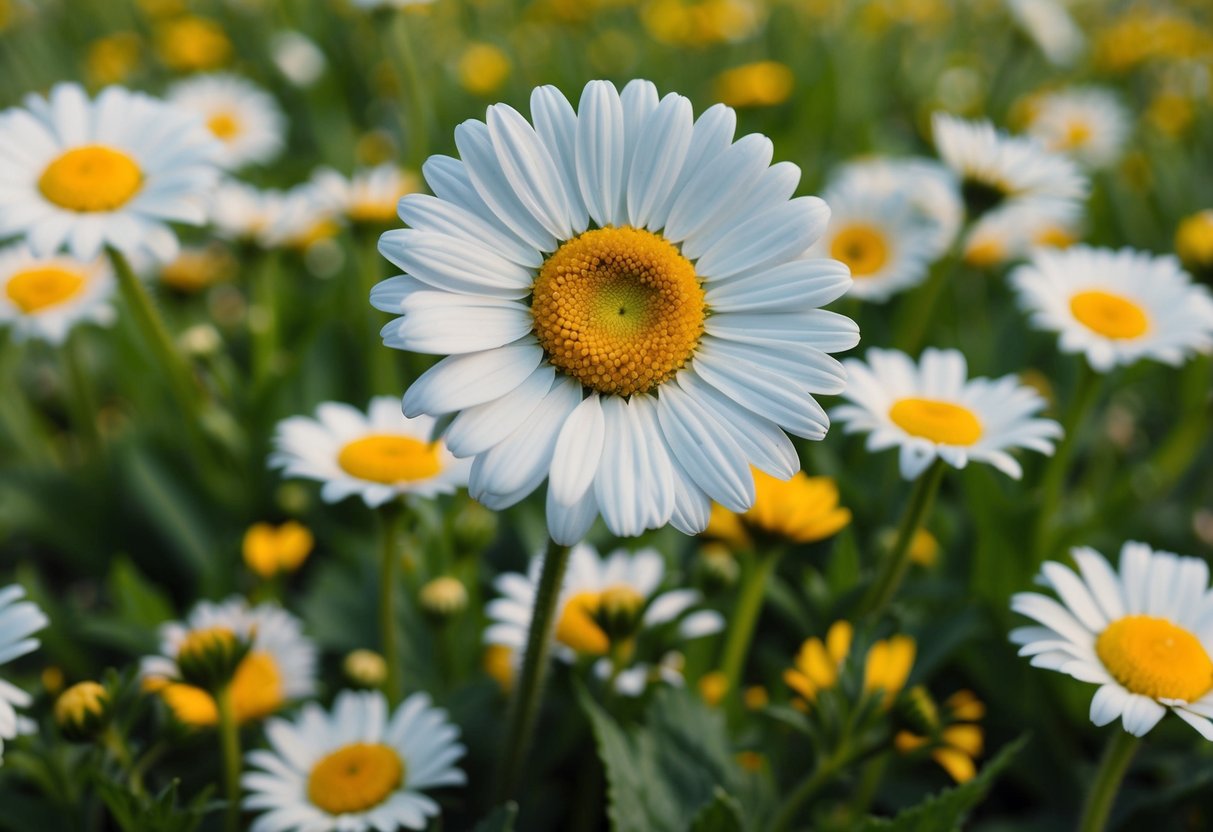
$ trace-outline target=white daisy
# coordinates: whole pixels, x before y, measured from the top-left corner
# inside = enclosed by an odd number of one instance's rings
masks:
[[[1193,283],[1173,256],[1159,256],[1128,248],[1116,250],[1077,246],[1062,250],[1041,249],[1034,252],[1030,262],[1017,268],[1010,277],[1021,306],[1030,313],[1034,327],[1058,333],[1062,352],[1084,354],[1091,367],[1100,373],[1147,358],[1174,365],[1181,364],[1191,353],[1206,353],[1213,349],[1213,299],[1205,287]]]
[[[1119,574],[1094,550],[1082,546],[1071,551],[1079,574],[1057,562],[1044,564],[1041,581],[1056,592],[1062,603],[1039,593],[1021,593],[1013,596],[1011,608],[1042,625],[1015,629],[1010,637],[1034,666],[1058,671],[1085,682],[1100,685],[1091,703],[1090,719],[1100,727],[1120,718],[1125,731],[1139,737],[1151,730],[1169,709],[1192,726],[1207,740],[1213,740],[1213,595],[1209,590],[1209,569],[1203,560],[1155,550],[1143,543],[1126,542],[1121,549]]]
[[[169,223],[203,224],[210,192],[218,176],[219,145],[196,116],[144,94],[117,87],[106,88],[91,102],[78,84],[62,82],[53,88],[48,98],[28,95],[24,105],[0,113],[0,236],[23,234],[36,255],[50,255],[66,245],[77,260],[92,260],[108,245],[131,257],[145,252],[158,261],[172,260],[179,243]]]
[[[894,294],[919,284],[925,279],[934,249],[930,226],[925,225],[918,210],[905,196],[865,189],[853,183],[828,187],[823,196],[831,210],[829,224],[824,234],[809,251],[810,255],[836,259],[848,267],[853,281],[847,295],[882,303]]]
[[[1128,137],[1131,125],[1129,113],[1114,92],[1101,88],[1088,87],[1067,89],[1042,94],[1035,97],[1027,130],[1028,134],[1037,138],[1050,150],[1068,154],[1090,168],[1105,167],[1117,161]]]
[[[277,228],[286,200],[285,192],[277,190],[262,190],[239,180],[230,179],[222,182],[213,192],[210,209],[211,221],[218,236],[230,241],[253,243],[266,247],[271,246],[272,230]]]
[[[370,223],[383,225],[394,221],[397,216],[397,205],[402,196],[419,191],[419,183],[416,177],[390,162],[372,168],[357,170],[349,178],[330,168],[324,168],[314,172],[312,180],[331,203],[353,222]]]
[[[845,397],[853,403],[833,409],[832,416],[844,422],[846,433],[868,432],[867,450],[878,451],[896,446],[900,448],[900,470],[905,479],[916,479],[937,457],[953,467],[962,468],[971,460],[987,462],[1017,480],[1022,474],[1021,466],[1007,451],[1021,447],[1049,455],[1062,431],[1055,421],[1032,417],[1044,407],[1044,401],[1034,390],[1019,383],[1014,376],[968,379],[965,356],[957,350],[926,349],[917,365],[904,353],[894,350],[869,349],[866,363],[852,358],[845,362],[849,380]]]
[[[304,251],[314,244],[330,239],[341,230],[341,208],[328,193],[311,182],[306,182],[273,196],[278,201],[273,223],[266,228],[262,236],[263,244],[269,247],[282,246]]]
[[[572,548],[567,570],[556,607],[552,652],[563,661],[572,662],[579,657],[598,657],[594,672],[604,677],[611,675],[612,661],[605,657],[611,647],[611,639],[600,617],[605,596],[634,605],[638,618],[633,636],[676,622],[679,638],[689,640],[721,631],[725,623],[717,611],[693,609],[703,601],[699,591],[685,588],[658,592],[665,574],[665,560],[655,549],[643,549],[630,553],[620,548],[604,558],[590,545],[578,544]],[[519,655],[525,646],[544,556],[533,557],[527,575],[508,573],[498,576],[494,584],[501,596],[488,604],[485,611],[492,622],[485,632],[485,643],[511,648]],[[655,668],[638,662],[623,670],[616,678],[616,690],[627,695],[640,695]],[[657,666],[657,674],[668,681],[672,676]]]
[[[31,636],[49,623],[46,615],[32,602],[19,600],[24,597],[24,588],[18,585],[11,585],[0,589],[0,666],[36,650],[40,642]],[[27,692],[0,678],[0,763],[5,742],[34,729],[29,720],[19,715],[16,709],[27,707],[33,700]]]
[[[548,531],[558,543],[578,542],[600,512],[614,534],[629,536],[670,523],[690,534],[705,527],[711,500],[743,511],[755,497],[750,464],[786,479],[800,467],[785,431],[814,440],[825,436],[829,420],[811,394],[840,392],[845,383],[841,365],[827,354],[854,347],[859,334],[852,320],[817,308],[844,294],[850,282],[845,265],[804,255],[825,229],[830,211],[819,198],[792,198],[800,173],[792,163],[770,164],[773,148],[768,138],[753,134],[734,142],[735,113],[718,104],[693,123],[690,101],[674,93],[660,100],[652,83],[633,80],[620,95],[609,81],[587,84],[577,112],[554,86],[535,89],[530,103],[535,127],[508,105],[490,107],[486,122],[466,121],[454,133],[463,160],[432,156],[422,170],[435,196],[407,195],[399,214],[413,228],[386,232],[380,252],[408,273],[377,285],[371,302],[402,317],[384,328],[387,346],[448,356],[416,381],[403,397],[405,414],[456,414],[446,437],[453,454],[474,457],[469,490],[493,510],[517,503],[548,479]]]
[[[921,223],[930,229],[922,235],[929,241],[930,260],[938,259],[950,249],[964,221],[964,206],[960,196],[958,182],[951,170],[934,160],[922,158],[877,157],[848,162],[831,176],[831,187],[847,188],[888,198],[908,201],[918,213]],[[835,205],[827,200],[833,210]]]
[[[1080,237],[1083,212],[1081,204],[1072,201],[1048,198],[1028,198],[1012,201],[981,216],[974,222],[965,236],[962,251],[965,261],[972,265],[988,268],[1024,258],[1037,246],[1065,247],[1074,243]]]
[[[328,62],[324,52],[317,44],[302,33],[294,30],[279,30],[269,37],[270,54],[275,65],[287,80],[296,87],[308,88],[314,85],[326,71]]]
[[[977,216],[1012,199],[1040,197],[1080,202],[1087,195],[1088,181],[1075,162],[1063,154],[1049,151],[1034,138],[1010,135],[996,128],[988,121],[970,121],[937,111],[932,118],[932,133],[936,148],[943,160],[960,179],[965,202],[972,216]]]
[[[340,692],[330,712],[313,703],[306,704],[294,720],[273,719],[265,727],[270,750],[254,750],[247,755],[249,769],[241,779],[248,796],[243,801],[244,810],[264,812],[251,825],[252,832],[358,832],[428,828],[430,818],[440,815],[440,807],[423,790],[466,784],[466,774],[455,765],[467,751],[458,741],[459,732],[444,710],[433,707],[429,695],[416,692],[391,713],[381,692]]]
[[[435,419],[425,416],[406,418],[401,414],[399,400],[392,397],[374,397],[365,413],[345,403],[329,402],[317,406],[315,419],[296,415],[279,423],[274,436],[275,453],[270,458],[271,467],[282,467],[284,474],[322,481],[321,497],[327,502],[337,502],[357,493],[369,507],[377,507],[400,495],[411,494],[427,497],[451,493],[467,484],[471,462],[454,458],[441,440],[433,438]]]
[[[224,148],[219,160],[225,168],[234,169],[249,164],[265,164],[277,158],[285,147],[286,120],[277,101],[272,95],[241,76],[230,74],[194,76],[176,84],[169,90],[168,101],[184,110],[198,115]]]
[[[35,338],[59,345],[65,341],[72,327],[85,321],[109,326],[116,317],[110,301],[115,289],[113,274],[107,261],[102,257],[83,263],[65,255],[36,257],[23,242],[0,248],[0,324],[10,324],[15,340]]]
[[[1014,21],[1037,46],[1048,61],[1057,66],[1071,66],[1086,48],[1086,38],[1065,7],[1057,0],[1005,0]]]
[[[251,647],[232,679],[232,707],[236,720],[242,723],[263,718],[278,711],[289,702],[311,696],[315,688],[317,655],[316,646],[304,635],[301,620],[273,604],[262,604],[252,608],[244,598],[233,597],[221,603],[203,601],[196,605],[184,622],[170,622],[160,627],[161,655],[143,658],[140,669],[146,689],[159,693],[179,720],[189,725],[210,726],[217,724],[218,714],[214,700],[206,691],[181,682],[176,657],[189,636],[204,631],[224,631],[239,639],[251,639]]]

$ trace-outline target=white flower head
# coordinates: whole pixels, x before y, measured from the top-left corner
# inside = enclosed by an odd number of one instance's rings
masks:
[[[168,91],[169,102],[200,117],[224,149],[218,161],[226,168],[235,169],[250,164],[265,164],[277,158],[285,147],[286,121],[276,100],[272,95],[241,76],[231,74],[200,75],[177,83]]]
[[[30,601],[21,600],[24,596],[24,589],[18,585],[11,585],[0,589],[0,666],[36,650],[40,642],[32,635],[48,625],[48,619],[39,607]],[[17,709],[26,707],[31,704],[32,698],[27,692],[0,678],[0,764],[2,760],[4,742],[34,730],[30,721],[19,715]]]
[[[1079,203],[1067,200],[1041,197],[1014,200],[979,217],[967,231],[962,248],[965,261],[978,267],[991,267],[1022,259],[1038,246],[1065,247],[1075,242],[1081,235],[1083,211]]]
[[[15,340],[38,339],[55,344],[64,343],[73,327],[80,323],[111,324],[116,316],[111,301],[115,288],[112,271],[107,261],[101,257],[84,263],[63,254],[37,258],[23,242],[0,248],[0,324],[10,324]]]
[[[385,163],[371,168],[358,170],[348,177],[330,168],[319,169],[313,174],[312,181],[329,203],[333,205],[351,221],[382,224],[394,221],[397,217],[397,206],[401,197],[419,190],[419,183],[416,176],[403,170],[393,163]]]
[[[1116,162],[1120,156],[1131,129],[1129,112],[1112,91],[1096,87],[1079,87],[1041,94],[1035,98],[1027,132],[1038,139],[1051,151],[1067,153],[1089,168],[1102,168]]]

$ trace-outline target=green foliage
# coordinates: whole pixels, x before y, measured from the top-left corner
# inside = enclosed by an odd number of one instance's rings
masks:
[[[98,792],[114,820],[124,832],[191,832],[198,828],[207,812],[215,807],[209,801],[211,788],[204,788],[187,802],[179,805],[179,792],[180,781],[174,780],[155,795],[134,792],[125,784],[99,777],[96,783]]]
[[[509,802],[496,808],[477,824],[473,832],[514,832],[518,809],[517,803]]]
[[[713,800],[694,817],[689,828],[690,832],[742,832],[744,825],[741,803],[717,786]]]

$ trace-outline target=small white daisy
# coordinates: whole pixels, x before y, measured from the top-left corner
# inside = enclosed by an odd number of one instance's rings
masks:
[[[1100,686],[1091,702],[1090,717],[1093,723],[1103,727],[1119,717],[1126,732],[1139,737],[1151,730],[1169,709],[1192,726],[1207,740],[1213,740],[1213,593],[1209,593],[1209,570],[1204,560],[1151,549],[1146,543],[1126,542],[1121,549],[1119,575],[1101,554],[1083,546],[1070,551],[1079,573],[1057,562],[1044,564],[1041,581],[1056,592],[1061,602],[1039,593],[1019,593],[1012,598],[1011,608],[1042,625],[1015,629],[1010,636],[1022,656],[1031,656],[1031,665],[1064,673],[1079,680]]]
[[[108,325],[115,319],[115,311],[110,302],[116,285],[108,262],[102,258],[81,262],[65,255],[36,257],[23,242],[0,248],[0,324],[10,324],[14,340],[41,339],[54,344],[63,344],[73,326],[86,322]]]
[[[251,826],[252,832],[361,832],[428,828],[430,818],[440,815],[440,807],[424,790],[466,784],[466,774],[455,765],[467,752],[445,710],[433,707],[427,693],[412,694],[392,714],[382,693],[344,691],[338,695],[330,712],[313,703],[306,704],[294,720],[272,719],[265,728],[270,750],[254,750],[247,755],[249,769],[241,779],[247,794],[243,802],[244,810],[261,813]]]
[[[77,83],[56,84],[48,98],[30,94],[23,105],[0,113],[0,236],[23,235],[36,255],[50,255],[66,245],[76,259],[88,261],[98,256],[104,246],[112,246],[129,257],[145,253],[162,262],[174,258],[179,244],[170,223],[203,224],[211,191],[218,177],[217,158],[222,149],[197,116],[138,92],[110,86],[91,101]]]
[[[304,635],[301,621],[272,603],[250,607],[244,598],[234,597],[221,603],[199,602],[183,622],[169,622],[160,627],[161,656],[144,657],[139,670],[146,689],[160,694],[180,721],[195,726],[217,725],[218,713],[214,700],[206,691],[181,682],[176,657],[189,636],[204,631],[223,631],[239,639],[251,639],[251,647],[232,679],[232,706],[236,720],[241,723],[261,719],[279,710],[291,701],[311,696],[315,690],[317,654],[316,646]]]
[[[1050,150],[1068,154],[1090,168],[1105,167],[1117,161],[1128,137],[1131,125],[1129,113],[1113,91],[1096,87],[1066,89],[1042,94],[1034,99],[1027,130],[1028,134],[1037,138]]]
[[[1117,250],[1075,246],[1062,250],[1038,249],[1029,261],[1012,272],[1011,281],[1021,304],[1037,328],[1058,333],[1062,352],[1084,354],[1093,369],[1102,372],[1146,358],[1177,366],[1193,353],[1206,353],[1213,349],[1213,298],[1205,287],[1194,283],[1172,255],[1160,256],[1128,248]]]
[[[581,657],[598,657],[594,672],[604,677],[610,676],[612,661],[605,657],[612,645],[601,617],[604,597],[633,606],[637,617],[635,633],[628,638],[640,636],[643,632],[676,622],[679,639],[689,640],[721,631],[725,623],[717,611],[693,609],[703,601],[699,592],[685,588],[658,592],[666,571],[663,557],[653,548],[630,553],[620,548],[604,558],[590,545],[578,544],[571,549],[568,567],[556,607],[553,637],[554,655],[570,663]],[[488,604],[485,611],[492,622],[485,632],[485,642],[510,648],[520,654],[526,643],[544,556],[533,557],[527,575],[508,573],[498,576],[494,584],[501,596]],[[616,690],[627,695],[640,695],[655,669],[646,664],[633,664],[617,675]],[[657,667],[659,677],[668,681],[674,677]],[[674,684],[682,682],[679,674]]]
[[[32,635],[49,624],[46,615],[32,602],[22,600],[25,591],[20,585],[11,585],[0,589],[0,666],[38,649],[39,641]],[[2,762],[4,742],[31,731],[33,727],[31,722],[18,714],[17,709],[27,707],[33,700],[27,692],[0,678],[0,762]]]
[[[347,218],[356,223],[386,224],[396,220],[398,202],[404,195],[418,191],[420,184],[416,177],[390,162],[372,168],[357,170],[349,178],[330,168],[323,168],[313,174],[312,180],[331,204],[335,205]]]
[[[920,212],[902,195],[893,195],[863,188],[861,184],[852,183],[830,186],[822,195],[831,209],[830,221],[824,234],[807,253],[812,256],[832,258],[848,266],[853,281],[847,295],[874,302],[883,302],[896,293],[918,285],[926,278],[934,248],[929,227],[922,222]]]
[[[1018,198],[1047,198],[1072,201],[1081,201],[1088,192],[1088,181],[1076,163],[1066,155],[1049,151],[1034,138],[1010,135],[996,128],[988,121],[970,121],[937,111],[932,118],[932,133],[936,148],[944,162],[952,169],[960,180],[965,203],[973,217]]]
[[[988,268],[1024,258],[1037,246],[1065,247],[1076,242],[1081,235],[1083,212],[1081,204],[1072,201],[1048,198],[1028,198],[1012,201],[981,216],[973,223],[965,236],[962,251],[964,260],[971,265]]]
[[[194,76],[176,84],[168,92],[168,102],[198,115],[223,147],[219,161],[225,168],[234,169],[250,164],[265,164],[277,158],[285,147],[286,121],[277,101],[272,95],[241,76],[230,74]]]
[[[325,191],[312,182],[304,182],[282,193],[272,195],[273,199],[278,200],[273,223],[266,228],[262,238],[266,247],[285,247],[300,250],[305,250],[317,243],[330,239],[340,231],[342,226],[341,206]]]
[[[448,356],[414,382],[404,396],[405,414],[455,415],[445,439],[455,455],[473,457],[470,494],[493,510],[511,506],[547,482],[547,521],[551,538],[567,545],[580,540],[600,513],[613,533],[626,537],[669,524],[692,534],[706,526],[711,500],[742,511],[755,499],[750,465],[786,479],[800,467],[789,434],[823,439],[829,422],[813,394],[840,392],[845,385],[841,365],[827,354],[853,348],[859,337],[853,320],[818,308],[844,294],[850,282],[845,265],[804,255],[828,225],[829,209],[816,197],[793,198],[800,170],[789,162],[771,165],[773,145],[764,135],[734,139],[736,115],[718,104],[693,122],[690,100],[638,80],[619,91],[607,81],[586,84],[577,111],[554,86],[533,90],[530,122],[507,104],[490,106],[485,122],[467,120],[454,131],[461,159],[432,156],[422,170],[435,196],[411,194],[400,201],[400,216],[411,228],[384,233],[379,250],[406,273],[377,285],[371,296],[376,308],[404,316],[385,327],[385,343],[396,348]]]
[[[270,467],[281,467],[286,476],[307,478],[323,482],[321,497],[327,502],[337,502],[357,493],[369,507],[377,507],[400,495],[411,494],[427,497],[451,493],[467,484],[471,462],[454,458],[441,440],[433,437],[435,419],[425,416],[406,418],[401,414],[399,400],[392,397],[374,397],[365,413],[345,403],[329,402],[317,406],[315,419],[296,415],[279,423],[274,436],[275,453],[270,457]]]
[[[270,53],[276,67],[289,82],[297,87],[306,89],[315,84],[326,71],[328,64],[324,51],[312,40],[302,33],[294,30],[279,30],[269,37]]]
[[[269,248],[273,229],[277,228],[286,200],[285,192],[277,190],[262,190],[239,180],[230,179],[222,182],[213,192],[210,209],[211,222],[217,235],[224,239],[236,242],[254,243]]]
[[[916,479],[937,457],[953,467],[962,468],[971,460],[986,462],[1017,480],[1022,474],[1021,466],[1007,451],[1021,447],[1049,455],[1062,432],[1060,424],[1032,416],[1044,408],[1044,401],[1034,390],[1020,384],[1014,376],[967,379],[966,359],[958,350],[926,349],[917,365],[904,353],[894,350],[869,349],[866,363],[853,358],[845,361],[849,383],[844,395],[852,404],[833,409],[832,416],[845,424],[846,433],[868,433],[867,450],[879,451],[895,446],[900,448],[900,470],[905,479]]]

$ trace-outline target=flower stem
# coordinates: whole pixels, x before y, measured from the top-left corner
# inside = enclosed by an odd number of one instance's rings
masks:
[[[771,832],[784,832],[792,827],[794,821],[801,808],[827,783],[833,778],[844,765],[847,758],[845,745],[836,749],[834,753],[823,759],[819,759],[813,770],[782,803],[778,812],[769,828]]]
[[[900,349],[912,355],[918,352],[928,331],[941,295],[957,267],[957,255],[953,253],[938,261],[930,271],[924,284],[910,296],[912,305],[908,313],[902,318],[903,324],[897,331],[895,340]]]
[[[537,589],[521,671],[510,702],[507,734],[497,774],[497,788],[498,802],[509,797],[517,783],[541,701],[554,620],[561,589],[569,558],[569,548],[549,540]]]
[[[240,825],[240,788],[239,781],[241,770],[239,731],[233,708],[230,682],[217,692],[215,696],[217,708],[226,800],[225,827],[226,832],[238,832]]]
[[[928,469],[915,482],[908,506],[902,519],[894,545],[882,563],[876,578],[860,605],[860,612],[877,619],[895,596],[910,565],[910,552],[914,538],[928,516],[943,477],[945,465],[942,459],[936,459]]]
[[[401,553],[396,543],[396,532],[399,519],[402,513],[400,506],[395,502],[390,502],[380,507],[381,531],[379,617],[382,655],[386,663],[385,693],[392,708],[399,703],[403,693],[403,672],[399,647],[395,601],[397,593],[397,566]]]
[[[1132,759],[1140,744],[1140,739],[1122,730],[1116,729],[1106,748],[1094,780],[1088,793],[1078,827],[1079,832],[1101,832],[1105,829],[1115,798]]]
[[[725,695],[730,696],[736,691],[745,664],[766,593],[767,585],[780,555],[779,550],[769,550],[762,553],[751,553],[750,566],[743,578],[736,604],[734,608],[721,659],[721,671],[726,681]]]

